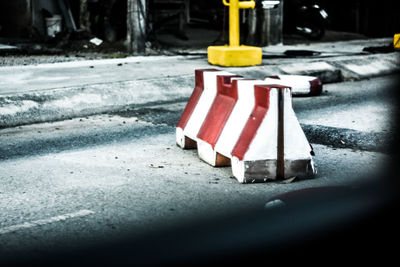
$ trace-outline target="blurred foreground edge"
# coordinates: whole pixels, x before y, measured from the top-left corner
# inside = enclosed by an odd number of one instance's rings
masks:
[[[133,239],[128,236],[124,239],[88,248],[83,247],[75,251],[58,251],[44,257],[31,259],[21,257],[3,263],[33,266],[31,264],[77,266],[128,264],[188,264],[263,263],[267,264],[292,262],[305,263],[317,262],[321,257],[330,262],[356,260],[360,262],[376,259],[384,262],[393,260],[399,235],[398,207],[397,184],[373,183],[356,186],[339,186],[304,189],[277,196],[268,202],[278,199],[285,203],[281,205],[273,205],[267,208],[248,210],[241,210],[230,216],[204,219],[190,225],[179,225],[148,235]],[[382,178],[388,182],[392,179]]]

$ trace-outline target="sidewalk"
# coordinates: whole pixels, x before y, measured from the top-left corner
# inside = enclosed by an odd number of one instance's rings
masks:
[[[40,122],[60,120],[118,110],[128,105],[139,105],[177,101],[188,99],[194,86],[194,70],[201,68],[215,68],[222,69],[251,78],[261,79],[268,75],[285,74],[298,74],[318,76],[324,83],[338,82],[346,80],[355,80],[394,73],[400,71],[400,52],[374,53],[363,52],[364,47],[379,46],[387,46],[393,39],[384,38],[328,43],[318,43],[307,45],[291,45],[268,47],[263,47],[263,62],[261,66],[232,68],[215,67],[208,64],[205,49],[193,51],[180,51],[186,54],[181,56],[163,56],[131,57],[120,59],[88,60],[48,64],[0,67],[0,128]],[[301,49],[311,56],[298,55]]]

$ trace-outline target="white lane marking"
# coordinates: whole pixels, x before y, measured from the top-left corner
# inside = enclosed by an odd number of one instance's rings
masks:
[[[74,213],[70,213],[53,217],[47,219],[43,219],[30,222],[26,222],[22,224],[15,225],[3,228],[0,229],[0,235],[9,233],[24,229],[26,229],[34,227],[41,226],[52,223],[62,221],[73,218],[86,216],[92,214],[96,213],[90,210],[81,210],[79,211]]]

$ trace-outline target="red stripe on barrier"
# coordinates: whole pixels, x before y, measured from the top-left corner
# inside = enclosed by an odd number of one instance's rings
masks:
[[[310,95],[312,96],[316,96],[321,94],[322,92],[322,83],[320,79],[317,78],[310,81]]]
[[[261,124],[269,108],[269,100],[270,86],[262,85],[254,85],[255,101],[255,106],[252,111],[249,118],[246,123],[238,140],[233,149],[231,154],[236,157],[240,160],[243,160],[244,156],[256,134],[257,130]]]
[[[242,77],[237,75],[233,76],[217,76],[217,94],[209,111],[201,127],[197,136],[200,139],[210,144],[214,148],[223,129],[237,101],[238,97],[237,80],[230,80],[234,77]]]
[[[246,123],[230,155],[237,157],[239,160],[243,160],[244,157],[249,148],[249,147],[253,140],[256,135],[257,131],[265,117],[269,109],[270,101],[270,92],[271,88],[277,88],[281,89],[289,87],[278,85],[254,85],[255,101],[255,106]]]
[[[180,119],[177,124],[177,127],[180,128],[184,129],[186,125],[189,120],[191,115],[197,104],[204,90],[204,72],[208,71],[206,72],[219,71],[216,69],[197,69],[199,70],[195,70],[195,87],[187,104],[182,114]]]

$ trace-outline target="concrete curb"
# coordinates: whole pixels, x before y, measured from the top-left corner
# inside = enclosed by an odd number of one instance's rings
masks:
[[[178,100],[191,93],[193,85],[193,77],[187,76],[181,77],[172,77],[161,82],[157,79],[140,80],[99,84],[91,84],[80,87],[73,87],[41,91],[37,91],[4,96],[0,96],[0,128],[17,126],[19,125],[60,120],[83,116],[87,116],[107,112],[111,112],[119,110],[127,105],[141,105],[152,102],[156,103],[161,102]],[[166,92],[165,88],[170,88]]]
[[[367,55],[361,56],[354,56],[343,59],[331,59],[323,61],[318,61],[306,63],[295,63],[278,67],[284,74],[303,75],[316,76],[324,83],[328,83],[339,82],[349,80],[358,80],[395,73],[400,71],[400,53],[390,53],[388,54]]]
[[[21,91],[17,93],[0,93],[0,128],[12,127],[20,125],[53,121],[108,112],[116,111],[128,105],[143,105],[147,103],[159,103],[172,101],[187,100],[194,86],[194,68],[213,67],[203,62],[205,58],[192,57],[178,58],[185,70],[173,76],[156,77],[162,75],[154,72],[154,78],[140,79],[134,79],[126,81],[119,81],[91,83],[85,85],[65,87],[43,90]],[[230,71],[248,78],[261,79],[268,75],[285,74],[292,74],[316,76],[324,83],[340,82],[346,80],[356,80],[395,73],[400,71],[400,53],[363,55],[338,58],[314,59],[314,61],[304,62],[295,62],[300,60],[295,58],[292,62],[281,64],[276,64],[242,68],[216,68]],[[185,67],[186,61],[193,60]],[[166,70],[160,69],[160,74]],[[144,61],[151,61],[147,57]],[[192,62],[197,58],[198,62]]]
[[[312,62],[305,64],[299,63],[295,63],[282,66],[280,68],[283,74],[298,75],[316,76],[324,83],[329,83],[340,82],[343,80],[340,69],[324,61],[318,62]]]

